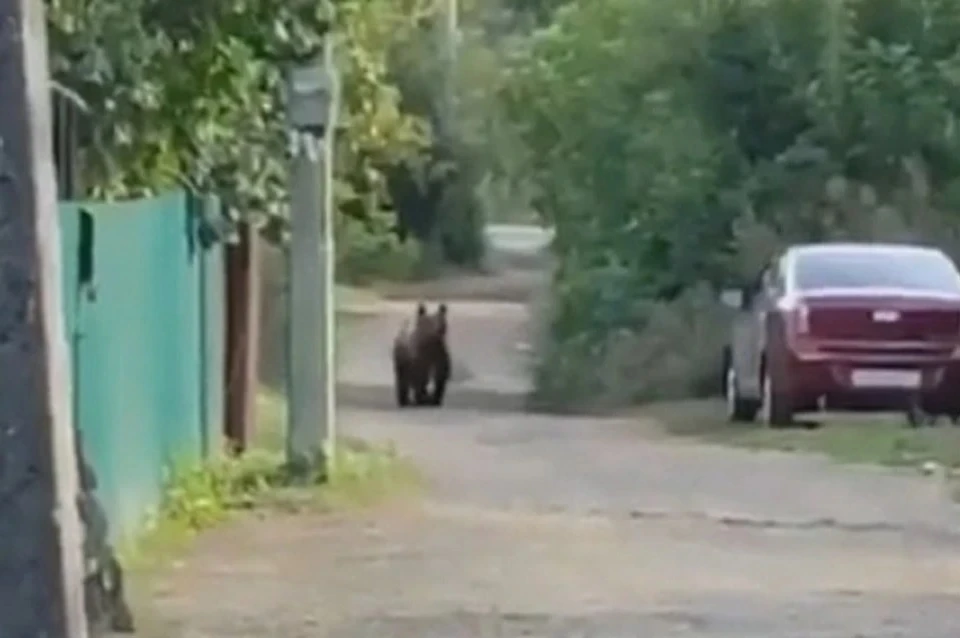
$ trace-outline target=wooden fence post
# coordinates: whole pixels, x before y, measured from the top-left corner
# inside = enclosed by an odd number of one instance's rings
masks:
[[[258,385],[259,354],[260,241],[258,230],[251,224],[242,222],[239,243],[227,245],[226,263],[227,333],[225,364],[225,437],[232,453],[241,454],[247,449],[251,437],[256,428],[256,396]]]

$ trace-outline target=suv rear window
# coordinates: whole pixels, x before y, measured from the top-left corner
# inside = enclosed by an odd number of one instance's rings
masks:
[[[857,250],[822,250],[800,251],[795,257],[795,279],[798,289],[807,291],[834,288],[854,289],[873,288],[889,288],[910,290],[919,292],[960,293],[960,274],[950,259],[938,250],[904,249],[861,249]]]

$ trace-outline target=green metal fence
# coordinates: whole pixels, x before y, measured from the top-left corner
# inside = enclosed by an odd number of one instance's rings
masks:
[[[202,200],[178,191],[151,199],[112,203],[63,203],[61,207],[66,321],[74,371],[74,417],[83,442],[83,451],[98,480],[98,495],[109,516],[113,538],[134,532],[147,513],[158,504],[166,469],[174,462],[197,460],[218,446],[222,423],[223,361],[223,267],[220,247],[200,244],[198,230],[204,214],[218,205],[215,199]]]

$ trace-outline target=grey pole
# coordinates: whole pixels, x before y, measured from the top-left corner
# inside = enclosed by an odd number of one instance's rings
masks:
[[[332,37],[327,35],[323,57],[291,70],[288,85],[291,167],[291,241],[289,249],[289,279],[288,406],[287,461],[293,472],[303,478],[319,474],[324,477],[329,470],[327,455],[335,429],[335,367],[333,363],[333,287],[332,138],[339,91],[332,58]]]
[[[323,471],[322,427],[323,404],[320,393],[323,386],[322,349],[322,319],[321,282],[323,278],[319,239],[321,235],[320,211],[322,198],[319,160],[308,157],[305,146],[313,142],[304,133],[291,133],[291,150],[299,146],[292,160],[290,192],[290,215],[291,237],[289,249],[288,404],[287,463],[295,473],[305,476],[316,470]]]
[[[17,0],[0,3],[0,154],[0,398],[0,574],[0,636],[43,636],[49,638],[86,638],[88,629],[84,605],[82,539],[77,503],[80,491],[71,405],[71,376],[62,305],[60,239],[53,160],[52,121],[44,5],[34,0]]]
[[[335,242],[334,155],[340,92],[334,57],[335,49],[334,34],[329,34],[326,40],[323,59],[326,72],[331,81],[332,94],[326,131],[323,141],[323,170],[321,175],[322,205],[322,247],[324,274],[321,295],[324,304],[323,323],[323,360],[325,369],[323,395],[324,402],[325,448],[328,455],[328,464],[335,460],[336,429],[336,322],[335,267],[336,259]]]

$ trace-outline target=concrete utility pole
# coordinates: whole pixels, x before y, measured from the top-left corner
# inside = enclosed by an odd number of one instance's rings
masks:
[[[291,167],[291,239],[289,257],[289,345],[287,460],[297,474],[305,477],[317,472],[324,476],[329,469],[324,447],[332,451],[335,440],[335,344],[333,165],[334,134],[339,97],[339,83],[334,64],[333,35],[328,33],[321,59],[290,69],[288,85]]]
[[[77,506],[79,483],[71,408],[71,377],[62,307],[60,240],[53,161],[51,98],[43,3],[36,0],[8,0],[0,3],[0,398],[0,635],[4,638],[86,638],[83,582],[82,537]]]
[[[322,249],[324,268],[321,296],[324,302],[323,325],[323,358],[325,371],[324,380],[324,415],[326,448],[332,455],[336,442],[336,344],[335,235],[334,158],[336,123],[339,94],[334,55],[334,37],[332,33],[327,36],[325,44],[323,62],[333,89],[333,100],[330,105],[326,133],[323,139],[323,152],[321,182],[323,195],[321,216],[323,220]]]

